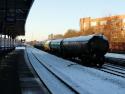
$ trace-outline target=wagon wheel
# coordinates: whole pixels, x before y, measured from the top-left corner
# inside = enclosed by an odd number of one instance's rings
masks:
[[[96,66],[100,68],[100,66],[101,68],[104,63],[105,59],[104,57],[100,57],[100,59],[98,59],[98,63],[97,61]]]
[[[82,61],[84,65],[89,66],[90,64],[90,60],[88,58],[84,57],[82,57]]]

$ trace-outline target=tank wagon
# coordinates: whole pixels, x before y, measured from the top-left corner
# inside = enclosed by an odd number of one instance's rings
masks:
[[[51,49],[50,48],[50,44],[51,40],[47,40],[41,45],[43,45],[43,49],[46,51],[50,51]]]
[[[77,37],[69,38],[62,39],[50,40],[44,43],[46,44],[42,45],[44,46],[45,50],[52,52],[55,52],[63,56],[64,57],[73,58],[78,57],[84,64],[88,65],[92,65],[101,66],[103,65],[105,60],[104,56],[108,50],[109,48],[109,44],[107,40],[104,35],[100,35],[102,34],[98,35],[94,35],[82,36]]]

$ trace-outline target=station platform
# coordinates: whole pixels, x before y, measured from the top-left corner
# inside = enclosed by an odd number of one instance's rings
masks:
[[[0,59],[0,94],[49,94],[49,93],[44,85],[35,72],[30,64],[29,62],[28,64],[28,59],[25,57],[24,53],[25,51],[25,47],[17,47],[16,50],[15,50],[4,57]]]

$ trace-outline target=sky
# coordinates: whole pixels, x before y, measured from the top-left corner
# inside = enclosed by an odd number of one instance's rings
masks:
[[[26,32],[26,33],[25,37],[27,41],[36,40],[41,41],[47,39],[48,35],[53,33],[54,34],[63,34],[69,29],[81,30],[80,29],[80,18],[90,17],[94,18],[103,17],[111,15],[118,15],[125,14],[125,0],[35,0],[32,6],[27,19],[25,28]]]

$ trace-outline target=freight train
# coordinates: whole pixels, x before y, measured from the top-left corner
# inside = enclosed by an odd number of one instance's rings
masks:
[[[100,34],[98,35],[93,34],[95,35],[82,36],[70,38],[61,39],[49,40],[43,42],[42,45],[43,50],[54,53],[57,53],[63,56],[64,57],[72,58],[76,58],[76,57],[80,59],[85,65],[92,65],[100,67],[104,64],[105,58],[104,56],[109,49],[109,45],[108,41],[105,36]]]

